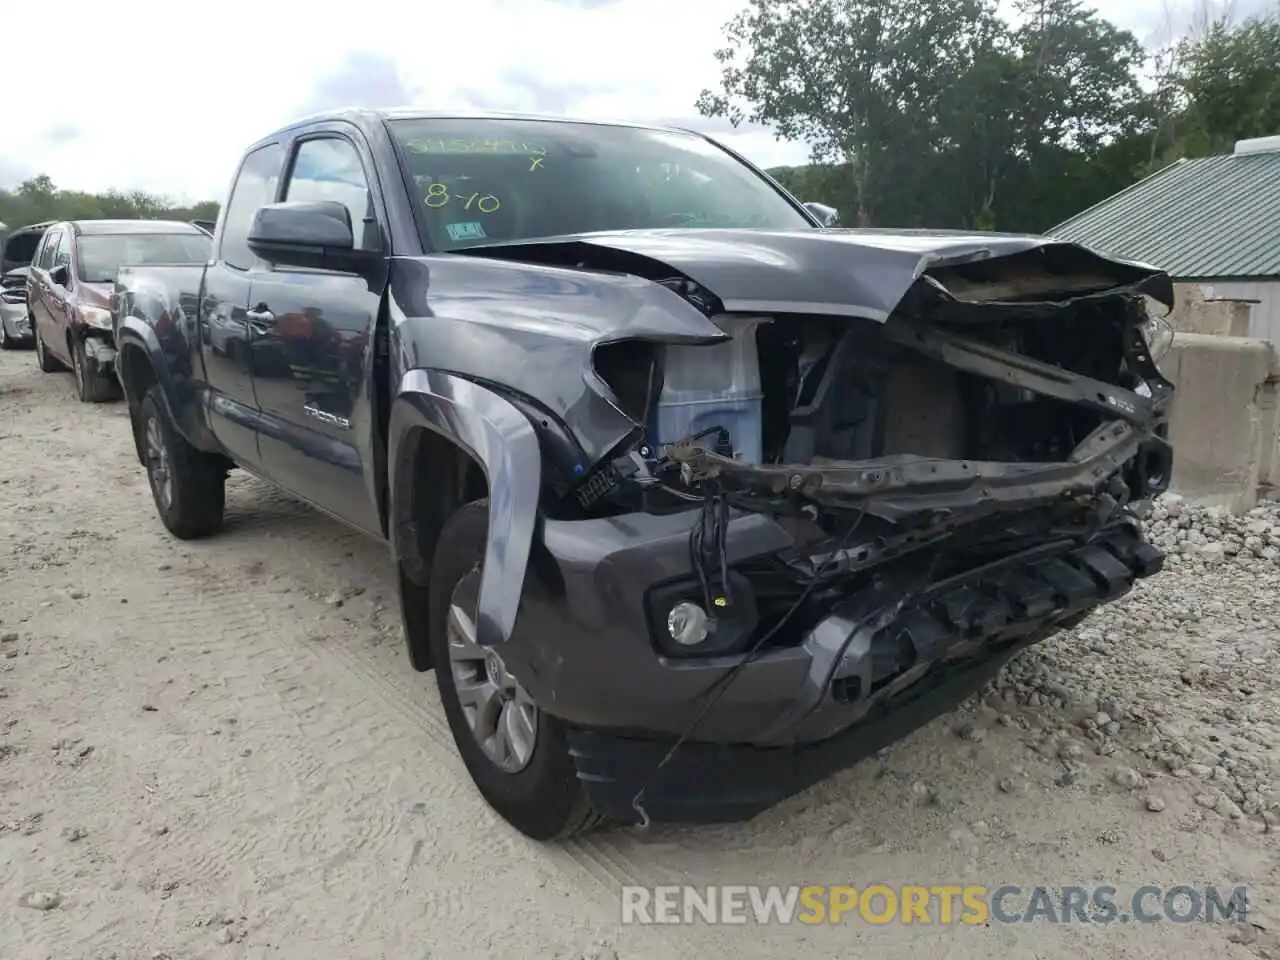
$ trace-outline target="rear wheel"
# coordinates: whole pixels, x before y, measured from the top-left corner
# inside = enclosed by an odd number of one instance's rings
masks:
[[[198,450],[189,444],[169,418],[157,386],[152,386],[143,399],[140,417],[147,476],[157,510],[168,532],[181,539],[195,539],[215,533],[222,523],[225,500],[226,467],[222,459]]]
[[[49,354],[48,350],[38,329],[35,329],[35,344],[36,356],[39,368],[42,372],[49,373],[64,371],[66,367],[61,361]]]
[[[485,500],[463,506],[447,520],[434,551],[429,592],[429,640],[440,696],[457,748],[476,786],[493,809],[523,834],[538,840],[561,838],[587,831],[601,822],[579,781],[559,721],[540,711],[518,681],[507,672],[498,650],[478,645],[475,624],[480,577],[487,538],[488,506]]]
[[[70,346],[78,398],[83,402],[96,403],[115,399],[118,395],[118,384],[113,374],[95,371],[90,369],[83,341],[74,341]]]

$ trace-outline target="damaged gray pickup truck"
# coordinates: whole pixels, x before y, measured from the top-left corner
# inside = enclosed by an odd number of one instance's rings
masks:
[[[227,470],[241,466],[389,545],[398,575],[409,660],[419,671],[434,667],[444,709],[465,765],[490,805],[533,838],[564,836],[601,822],[718,821],[748,818],[952,707],[1019,650],[1077,622],[1161,567],[1162,555],[1144,541],[1134,507],[1166,488],[1172,463],[1165,416],[1173,392],[1150,352],[1146,298],[1173,304],[1165,273],[1039,237],[825,228],[813,213],[740,157],[694,133],[645,126],[494,117],[351,111],[307,119],[261,140],[246,153],[221,212],[208,265],[121,269],[112,303],[119,365],[137,447],[164,525],[179,538],[207,536],[221,525]]]

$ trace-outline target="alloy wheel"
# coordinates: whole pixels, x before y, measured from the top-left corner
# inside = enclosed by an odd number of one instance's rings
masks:
[[[504,772],[514,774],[524,769],[532,758],[538,730],[538,709],[526,691],[506,669],[498,652],[479,645],[472,613],[478,593],[479,571],[475,571],[460,580],[454,590],[448,614],[447,633],[451,670],[457,695],[473,737],[489,759]]]
[[[162,508],[167,510],[172,501],[173,483],[169,456],[158,421],[153,417],[147,420],[145,435],[146,458],[148,477],[154,494],[160,502]]]

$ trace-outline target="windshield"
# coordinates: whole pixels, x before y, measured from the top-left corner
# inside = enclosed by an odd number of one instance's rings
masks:
[[[77,278],[86,283],[114,283],[121,265],[190,264],[208,262],[211,250],[211,238],[201,234],[158,234],[101,235],[81,235],[77,243]]]
[[[768,182],[720,148],[699,136],[648,129],[568,122],[486,119],[393,120],[388,123],[407,165],[424,217],[429,248],[447,250],[478,244],[607,230],[692,227],[803,229],[813,227],[805,215]]]

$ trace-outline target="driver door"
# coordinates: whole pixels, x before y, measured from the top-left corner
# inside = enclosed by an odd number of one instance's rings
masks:
[[[366,454],[378,446],[368,383],[373,337],[385,282],[385,268],[377,279],[322,269],[279,266],[253,274],[250,295],[255,390],[260,409],[259,446],[265,473],[314,505],[364,531],[379,535],[382,524],[376,508],[376,468]],[[296,143],[283,195],[285,201],[338,200],[348,207],[358,249],[385,250],[380,222],[366,170],[372,165],[364,143],[343,131],[326,129],[308,134]]]

